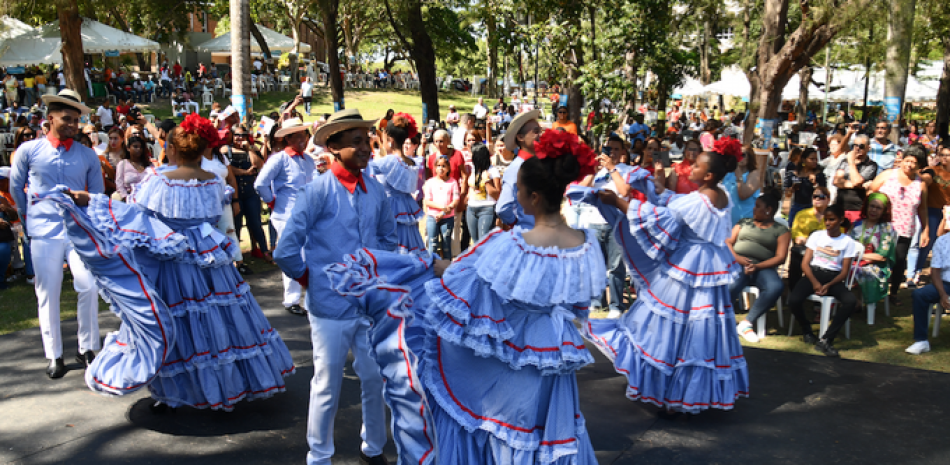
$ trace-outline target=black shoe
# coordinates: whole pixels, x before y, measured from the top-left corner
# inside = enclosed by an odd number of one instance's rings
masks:
[[[83,353],[77,353],[76,360],[85,367],[88,368],[91,364],[95,358],[95,354],[91,349]]]
[[[373,457],[369,457],[361,451],[360,454],[360,460],[361,464],[374,465],[390,465],[385,455],[381,454]]]
[[[302,316],[306,315],[307,312],[299,305],[296,305],[296,304],[289,307],[285,307],[286,310],[291,313],[295,315]]]
[[[829,357],[840,357],[838,350],[834,348],[834,346],[824,340],[820,340],[814,346],[815,350],[820,352]]]
[[[247,265],[242,263],[242,264],[237,267],[238,271],[243,275],[250,275],[254,274],[253,270],[250,269]]]
[[[803,335],[802,340],[805,343],[809,345],[813,345],[818,343],[819,339],[812,333],[808,333],[808,334]]]
[[[68,370],[65,365],[62,358],[59,358],[54,360],[50,360],[49,365],[46,372],[50,379],[55,379],[62,378],[66,374]]]

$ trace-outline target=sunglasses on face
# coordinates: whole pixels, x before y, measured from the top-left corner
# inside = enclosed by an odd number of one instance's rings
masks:
[[[812,199],[817,200],[826,200],[828,197],[822,194],[818,194],[820,195],[814,195],[813,194]]]
[[[855,144],[855,147],[862,150],[867,148],[867,145],[865,144]]]
[[[246,137],[249,135],[246,133],[234,133],[233,136],[236,137]]]

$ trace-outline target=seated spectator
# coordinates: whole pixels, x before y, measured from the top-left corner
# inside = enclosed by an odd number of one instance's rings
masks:
[[[785,262],[788,252],[790,237],[789,228],[775,222],[774,217],[779,207],[779,198],[772,194],[764,194],[756,199],[752,212],[752,217],[740,220],[733,228],[732,235],[726,242],[736,260],[743,268],[743,273],[729,285],[731,300],[736,301],[745,287],[752,285],[759,289],[759,295],[746,317],[737,327],[737,333],[749,342],[757,343],[759,339],[752,327],[753,323],[776,303],[784,291],[784,284],[776,268]]]
[[[809,236],[816,231],[825,229],[824,220],[824,213],[830,202],[830,196],[826,187],[820,186],[814,190],[812,197],[812,208],[801,210],[791,228],[791,258],[787,275],[789,288],[794,288],[798,281],[802,276],[801,262],[805,252],[805,245]]]
[[[887,296],[891,273],[891,269],[895,260],[897,234],[891,223],[891,205],[887,196],[880,193],[873,193],[867,199],[860,215],[862,221],[849,233],[853,239],[857,241],[864,251],[857,278],[865,304],[875,303]]]
[[[950,298],[948,292],[950,283],[944,274],[944,270],[950,266],[950,236],[945,234],[950,211],[945,207],[943,211],[943,218],[938,229],[938,237],[932,249],[931,270],[931,283],[914,291],[912,295],[914,323],[914,343],[904,350],[908,353],[916,355],[930,351],[930,346],[927,335],[930,316],[930,309],[933,304],[939,304],[937,311],[942,312],[950,310]]]
[[[790,290],[788,304],[790,310],[801,327],[804,342],[809,345],[814,344],[815,350],[831,357],[840,357],[833,344],[835,337],[856,309],[858,301],[845,284],[853,258],[859,251],[857,243],[848,236],[842,233],[841,228],[847,229],[850,223],[844,215],[844,208],[839,204],[834,204],[825,209],[824,214],[825,229],[819,230],[810,235],[806,243],[806,249],[801,265],[806,279],[802,279]],[[812,295],[835,297],[837,301],[834,317],[826,332],[818,338],[813,333],[811,320],[805,316],[803,306],[806,299]]]

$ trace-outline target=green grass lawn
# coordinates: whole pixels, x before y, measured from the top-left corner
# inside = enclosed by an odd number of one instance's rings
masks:
[[[344,100],[346,108],[359,109],[364,118],[374,119],[383,117],[388,109],[408,113],[415,117],[420,128],[426,125],[422,120],[422,105],[419,91],[383,89],[355,89],[345,91]],[[293,99],[295,92],[267,92],[254,101],[254,112],[257,117],[279,110],[281,104]],[[470,111],[477,102],[477,98],[464,93],[446,91],[439,94],[440,116],[444,119],[450,105],[455,105],[460,112]],[[329,91],[324,87],[316,87],[314,91],[311,116],[306,117],[302,104],[298,109],[306,121],[315,121],[325,113],[333,113],[333,103]],[[146,114],[152,113],[160,120],[171,116],[169,99],[159,99],[156,103],[140,105]],[[229,104],[229,99],[216,96],[215,101],[219,102],[223,107]],[[201,116],[208,116],[210,108],[205,108],[200,111]]]

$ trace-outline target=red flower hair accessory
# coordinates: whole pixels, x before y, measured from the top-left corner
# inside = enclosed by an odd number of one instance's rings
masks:
[[[731,156],[736,158],[737,162],[741,162],[744,159],[743,154],[742,143],[738,140],[731,138],[723,138],[714,142],[713,152],[714,151],[722,155]]]
[[[581,141],[578,136],[565,131],[555,130],[546,130],[535,143],[535,155],[538,159],[557,158],[566,154],[571,154],[576,158],[581,168],[577,181],[581,180],[588,175],[594,174],[597,170],[598,164],[596,154],[593,150]]]
[[[408,134],[408,138],[411,139],[418,135],[418,130],[416,122],[414,118],[410,114],[400,112],[395,114],[393,120],[394,121],[399,118],[404,118],[407,120],[407,124],[406,129]]]
[[[190,134],[196,134],[207,141],[210,148],[215,148],[223,145],[216,128],[210,121],[200,116],[196,113],[187,115],[179,127],[186,132]]]

